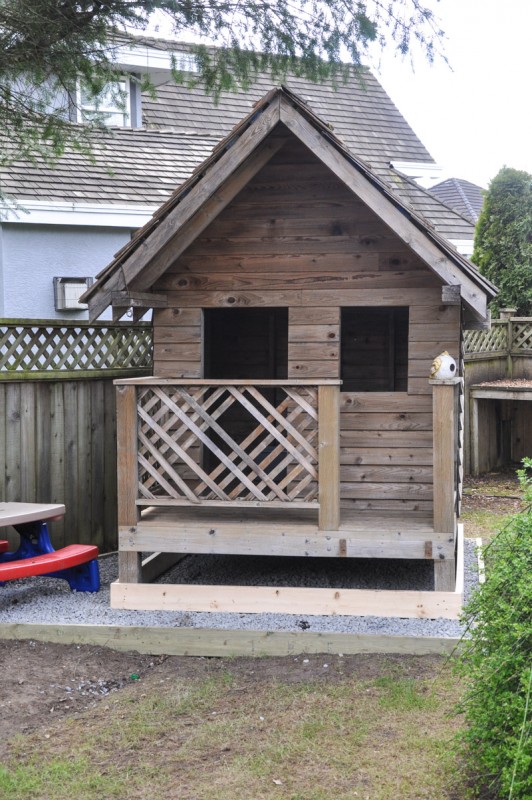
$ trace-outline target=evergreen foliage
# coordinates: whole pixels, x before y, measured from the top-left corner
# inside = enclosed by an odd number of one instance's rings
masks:
[[[11,151],[0,153],[0,165],[16,158],[44,157],[51,161],[61,154],[67,142],[90,152],[90,125],[81,129],[69,122],[69,111],[80,77],[94,96],[117,75],[116,46],[126,30],[145,31],[152,12],[164,12],[177,38],[184,32],[217,47],[193,46],[199,69],[199,80],[215,98],[224,90],[247,86],[258,72],[268,72],[279,81],[288,71],[316,81],[332,77],[342,79],[350,69],[358,69],[370,43],[376,42],[381,46],[388,42],[404,55],[419,45],[429,60],[433,59],[443,35],[431,10],[426,5],[440,0],[359,0],[353,3],[337,0],[252,0],[237,3],[229,0],[57,0],[0,0],[0,128],[7,136]],[[176,67],[175,80],[185,80]],[[64,98],[57,108],[57,97]]]
[[[485,550],[487,578],[465,608],[465,618],[470,634],[458,659],[458,670],[466,678],[467,686],[461,710],[465,712],[467,727],[460,737],[476,787],[482,797],[528,800],[532,797],[532,475],[532,458],[524,459],[524,468],[518,472],[529,508],[514,517]]]
[[[501,292],[492,305],[492,310],[496,315],[501,307],[516,307],[518,316],[532,316],[532,175],[526,172],[504,167],[490,183],[476,230],[474,250],[472,259],[482,273],[496,284]]]

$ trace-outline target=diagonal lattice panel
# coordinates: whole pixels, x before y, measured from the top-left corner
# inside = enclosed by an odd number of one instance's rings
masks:
[[[3,322],[0,326],[0,373],[25,373],[54,371],[67,372],[113,369],[129,369],[150,368],[152,361],[152,338],[151,327],[146,325],[110,325],[106,323],[67,325],[60,323],[19,324]]]
[[[508,347],[507,324],[498,324],[493,321],[492,326],[489,330],[470,330],[465,332],[464,338],[466,355],[470,355],[482,353],[505,352]]]
[[[277,392],[283,396],[276,406],[257,388],[252,386],[187,386],[167,385],[155,387],[151,385],[138,393],[139,439],[139,494],[142,498],[197,503],[219,500],[230,502],[315,502],[317,494],[317,392],[286,387]],[[235,433],[235,422],[245,426],[245,433],[240,436]],[[216,463],[209,466],[209,453]]]
[[[241,470],[229,460],[225,454],[211,436],[204,432],[182,408],[183,403],[178,404],[160,389],[153,390],[181,422],[185,422],[198,441],[222,461],[233,473],[236,478],[241,481],[256,499],[261,500],[267,499],[260,491],[255,489],[253,484]],[[186,390],[180,388],[176,391],[178,397],[198,412],[203,421],[208,423],[208,427],[223,438],[228,445],[233,447],[239,454],[243,454],[238,445],[218,424],[214,418],[198,404],[194,400]],[[185,462],[192,469],[218,494],[217,487],[199,465],[195,463],[174,440],[171,447]],[[170,442],[168,437],[163,437],[168,445]],[[160,434],[160,428],[155,431]]]
[[[514,322],[512,325],[512,339],[511,348],[513,352],[532,351],[532,322],[520,323]]]
[[[158,434],[152,431],[153,440],[155,444],[155,452],[160,453],[174,466],[180,459],[180,451],[186,452],[188,457],[192,457],[191,449],[197,446],[197,439],[185,424],[177,424],[175,416],[161,400],[158,396],[150,392],[150,397],[146,398],[146,404],[144,409],[165,432],[171,434],[171,444],[162,443],[157,447]],[[218,401],[226,391],[222,389],[218,389],[207,397],[204,402],[205,408],[208,409]],[[190,410],[190,419],[204,430],[209,426],[202,422],[198,414],[192,411],[187,403],[184,403],[183,410]],[[228,401],[217,406],[212,413],[215,419],[225,412]],[[204,386],[192,393],[196,401],[201,401],[207,390]],[[156,480],[152,474],[152,478],[143,478],[144,489],[149,491]],[[149,437],[150,425],[145,423],[139,428],[143,434]],[[180,399],[178,393],[173,393],[169,396],[174,403]],[[179,451],[174,445],[178,445]]]

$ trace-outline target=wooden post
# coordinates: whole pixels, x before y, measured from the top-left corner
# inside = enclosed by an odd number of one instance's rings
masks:
[[[119,528],[136,525],[138,520],[136,501],[137,497],[138,481],[137,449],[138,445],[137,434],[137,407],[136,394],[137,390],[135,385],[118,385],[116,397],[117,401],[117,480],[118,502],[118,524]],[[141,579],[141,554],[136,552],[119,552],[119,581],[126,583],[138,583]]]
[[[470,450],[470,467],[471,475],[478,476],[480,472],[479,445],[479,415],[478,400],[470,390],[469,398],[470,410],[469,440]]]
[[[340,521],[340,483],[339,464],[340,460],[339,423],[339,409],[340,389],[339,385],[321,385],[318,390],[319,485],[319,529],[335,531],[339,529]]]
[[[512,317],[517,314],[517,308],[501,308],[499,314],[500,320],[504,320],[506,322],[507,352],[507,378],[512,379],[513,375],[513,360],[512,355],[513,333],[513,322]]]
[[[433,461],[434,471],[433,475],[434,529],[435,533],[448,533],[452,538],[456,535],[456,449],[458,445],[457,437],[456,404],[455,395],[462,378],[453,378],[446,380],[431,380],[430,383],[433,387]],[[453,591],[455,579],[455,560],[434,560],[435,587],[435,591]]]

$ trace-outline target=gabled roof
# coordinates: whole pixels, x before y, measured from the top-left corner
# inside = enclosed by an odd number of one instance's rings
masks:
[[[451,178],[432,186],[429,191],[434,196],[442,203],[461,214],[473,223],[477,223],[484,201],[484,190],[479,186],[463,179]]]
[[[83,296],[88,301],[91,317],[96,318],[114,299],[124,304],[123,297],[116,297],[121,291],[147,292],[172,261],[181,254],[285,142],[287,130],[305,145],[355,194],[404,240],[441,279],[444,284],[459,285],[462,298],[478,317],[486,317],[486,302],[497,293],[495,288],[411,206],[406,203],[369,165],[349,151],[325,123],[294,93],[283,87],[269,92],[261,101],[215,149],[212,154],[170,198],[138,233],[117,255],[113,262],[98,276],[98,280]]]

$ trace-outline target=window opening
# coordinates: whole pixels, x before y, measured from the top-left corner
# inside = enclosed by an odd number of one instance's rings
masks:
[[[407,391],[408,375],[408,343],[409,311],[407,307],[349,307],[341,309],[341,365],[342,391],[357,392]]]

